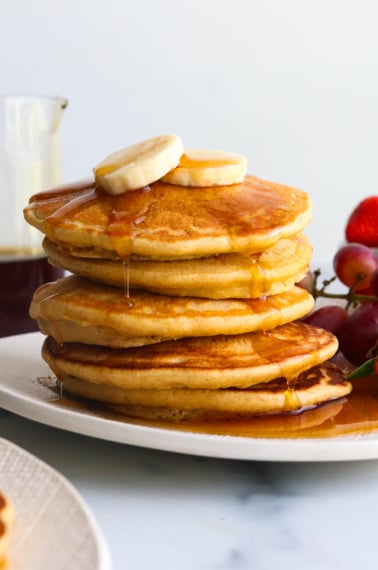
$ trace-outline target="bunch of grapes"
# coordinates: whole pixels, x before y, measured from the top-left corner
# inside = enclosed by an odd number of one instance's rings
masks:
[[[362,201],[352,213],[347,224],[345,234],[347,243],[338,249],[333,259],[333,266],[335,275],[332,279],[323,281],[319,287],[320,271],[315,271],[310,286],[308,280],[301,285],[309,289],[315,298],[320,297],[327,297],[333,303],[316,310],[303,320],[310,323],[333,332],[339,341],[340,350],[348,361],[359,367],[364,364],[369,363],[365,371],[378,373],[378,249],[378,218],[378,196],[373,196]],[[337,279],[348,288],[346,294],[328,293],[328,286]],[[340,306],[340,299],[344,302]]]

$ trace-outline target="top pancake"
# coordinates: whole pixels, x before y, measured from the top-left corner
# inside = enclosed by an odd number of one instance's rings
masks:
[[[312,211],[312,202],[305,192],[279,184],[265,181],[252,176],[246,176],[242,184],[201,188],[190,188],[157,182],[147,187],[116,196],[111,196],[96,189],[93,180],[61,187],[34,195],[24,212],[26,220],[70,253],[70,247],[81,248],[81,256],[85,256],[86,247],[92,256],[94,249],[99,256],[107,259],[137,255],[153,259],[182,259],[236,252],[259,253],[275,244],[279,239],[296,235],[309,223]]]

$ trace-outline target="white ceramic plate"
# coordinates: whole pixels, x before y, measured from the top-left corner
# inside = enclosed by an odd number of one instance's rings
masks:
[[[108,552],[103,538],[91,513],[81,497],[69,482],[60,474],[45,463],[28,452],[8,441],[0,438],[0,489],[14,502],[15,518],[11,532],[8,552],[9,570],[39,570],[43,569],[64,570],[110,570],[111,566]]]
[[[56,406],[54,394],[39,382],[38,378],[49,377],[50,371],[39,355],[43,337],[39,332],[7,338],[0,339],[0,403],[3,408],[27,418],[62,429],[111,441],[174,452],[231,459],[280,461],[332,461],[374,459],[378,459],[378,433],[322,439],[269,439],[213,435],[137,425],[108,418],[87,410],[62,407]]]

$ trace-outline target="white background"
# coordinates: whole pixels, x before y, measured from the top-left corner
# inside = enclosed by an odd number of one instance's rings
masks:
[[[314,245],[314,262],[329,260],[343,237],[344,224],[351,209],[364,195],[377,194],[378,90],[378,1],[366,0],[153,0],[0,0],[0,92],[7,93],[63,95],[69,99],[69,105],[62,122],[61,133],[64,180],[86,177],[94,165],[112,151],[155,134],[175,131],[188,147],[218,148],[247,155],[250,173],[304,189],[310,193],[315,203],[313,220],[307,232]]]

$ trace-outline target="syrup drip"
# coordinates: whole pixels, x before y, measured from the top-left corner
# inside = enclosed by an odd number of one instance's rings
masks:
[[[80,193],[84,190],[92,188],[95,188],[95,182],[93,178],[86,178],[81,180],[56,186],[51,189],[42,191],[32,196],[29,203],[48,200],[60,199],[65,196],[68,196],[72,194]]]
[[[285,406],[290,410],[294,410],[298,409],[299,405],[300,405],[299,400],[294,387],[290,385],[290,383],[288,380],[288,384],[287,388],[284,393],[285,402]]]
[[[117,196],[106,195],[100,190],[96,189],[93,179],[88,179],[81,182],[57,187],[51,190],[39,193],[32,198],[31,202],[39,200],[49,203],[62,202],[60,206],[54,209],[45,222],[44,232],[54,241],[54,228],[60,224],[63,219],[72,218],[81,212],[84,207],[89,207],[99,201],[104,209],[109,211],[109,219],[105,232],[111,240],[113,248],[118,254],[123,267],[124,283],[124,294],[128,305],[131,309],[133,304],[130,294],[130,255],[133,248],[133,242],[138,234],[138,230],[145,220],[149,210],[158,199],[150,197],[150,186]]]
[[[145,188],[117,196],[112,201],[112,208],[106,233],[111,239],[113,247],[121,257],[121,262],[123,266],[124,294],[129,310],[133,307],[134,303],[130,295],[130,266],[131,262],[130,255],[133,248],[133,243],[138,233],[138,226],[142,225],[145,220],[151,204],[149,195],[150,187]]]
[[[142,189],[120,195],[113,199],[109,222],[106,232],[111,239],[114,248],[120,256],[123,267],[124,294],[129,310],[133,307],[134,303],[130,294],[130,268],[131,260],[130,255],[133,248],[133,243],[138,233],[138,226],[142,225],[146,218],[151,203],[149,195],[150,187],[146,187]],[[125,230],[127,239],[125,241]]]
[[[131,297],[130,294],[130,262],[131,264],[130,258],[125,258],[127,259],[122,260],[123,270],[124,292],[124,296],[126,300],[128,308],[130,308],[130,309],[134,306],[134,302]]]
[[[72,198],[50,215],[44,225],[44,232],[48,237],[54,241],[54,231],[50,230],[59,225],[62,219],[68,216],[68,214],[72,217],[76,212],[80,211],[81,207],[95,201],[97,198],[96,190],[94,188],[90,188],[79,194],[76,197]]]
[[[155,204],[155,199],[152,199],[150,193],[150,187],[146,187],[142,189],[112,197],[111,202],[111,208],[108,225],[106,229],[106,233],[110,238],[115,251],[119,254],[122,259],[126,259],[131,255],[133,243],[139,232],[139,228],[145,220],[151,207]]]

